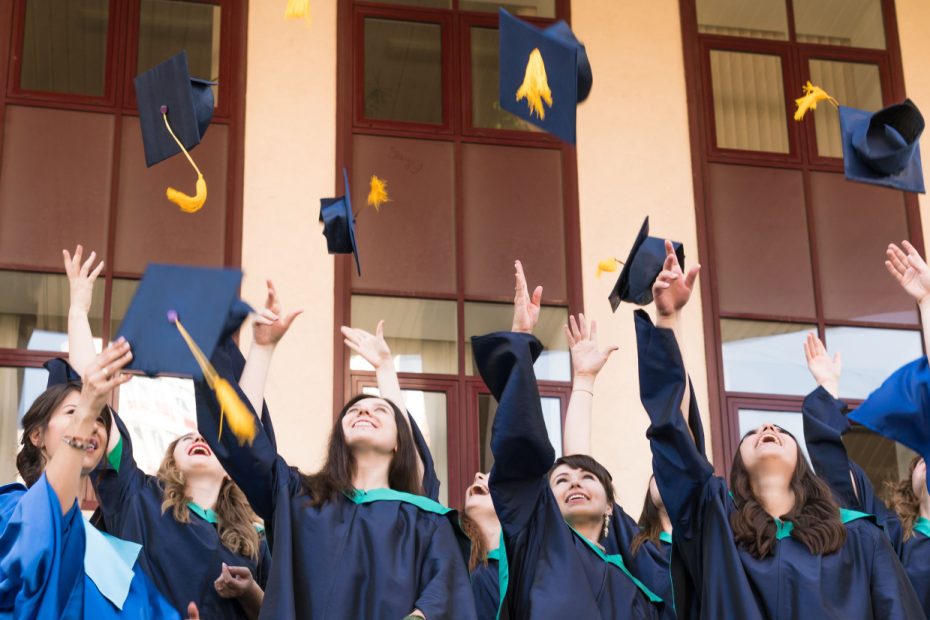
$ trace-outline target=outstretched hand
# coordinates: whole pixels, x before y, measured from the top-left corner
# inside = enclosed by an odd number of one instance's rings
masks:
[[[665,240],[666,258],[662,269],[653,286],[653,294],[658,315],[667,317],[677,314],[688,302],[693,291],[694,285],[700,269],[700,265],[695,265],[684,275],[671,241]]]
[[[930,300],[930,268],[914,247],[905,239],[902,243],[904,250],[892,243],[887,247],[885,265],[889,272],[897,281],[905,291],[919,303]]]
[[[104,266],[104,261],[99,262],[94,268],[94,262],[97,254],[93,251],[86,260],[82,262],[83,256],[83,246],[79,244],[76,248],[73,257],[66,249],[62,251],[66,273],[69,281],[70,293],[70,307],[88,314],[91,307],[94,283]]]
[[[245,594],[252,585],[253,579],[251,572],[246,566],[229,566],[223,562],[220,576],[215,580],[214,585],[216,591],[221,598],[238,598]]]
[[[531,333],[538,322],[541,308],[542,286],[537,286],[534,290],[532,296],[530,296],[521,261],[515,260],[515,280],[514,311],[512,327],[513,332]]]
[[[340,329],[344,337],[344,344],[365,359],[376,369],[387,363],[392,362],[392,357],[390,349],[384,337],[383,332],[384,321],[382,320],[377,324],[375,335],[362,329],[343,326]]]
[[[823,342],[812,332],[807,335],[804,345],[805,356],[809,370],[817,383],[837,398],[839,394],[839,382],[842,367],[841,356],[839,352],[831,358],[828,354]]]
[[[253,338],[255,343],[259,345],[276,345],[287,332],[296,317],[303,313],[302,309],[283,314],[282,307],[273,284],[271,280],[267,280],[267,295],[265,308],[258,313],[253,323]]]
[[[603,350],[599,349],[597,342],[597,326],[594,320],[587,322],[583,314],[579,314],[577,319],[571,314],[569,318],[569,325],[564,326],[565,333],[569,344],[573,371],[575,377],[596,377],[614,351],[618,350],[619,346],[610,346]]]
[[[87,367],[82,378],[81,403],[86,405],[86,411],[96,417],[104,405],[111,391],[130,380],[131,375],[121,372],[124,367],[132,361],[132,355],[129,344],[125,339],[121,338],[106,347]]]

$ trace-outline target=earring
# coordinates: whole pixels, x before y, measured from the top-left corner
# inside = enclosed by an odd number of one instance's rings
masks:
[[[605,538],[608,536],[610,516],[609,514],[605,514],[604,516],[604,520],[603,533],[602,537]]]

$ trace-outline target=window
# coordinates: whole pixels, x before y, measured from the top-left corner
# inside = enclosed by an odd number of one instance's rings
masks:
[[[816,332],[831,352],[843,351],[842,397],[854,406],[897,367],[923,353],[916,307],[885,272],[883,260],[885,245],[920,233],[915,196],[844,180],[838,116],[832,105],[821,105],[801,123],[793,121],[795,102],[808,78],[847,105],[873,111],[904,98],[893,6],[891,0],[761,0],[750,3],[733,0],[681,1],[689,97],[697,123],[692,125],[701,249],[706,269],[701,279],[707,304],[705,314],[715,456],[726,469],[744,431],[768,415],[795,424],[803,397],[815,387],[804,360],[802,342],[808,332]],[[894,446],[859,427],[846,440],[874,480],[883,480],[906,458],[896,454]]]
[[[387,180],[391,200],[377,212],[364,208],[356,212],[362,276],[341,256],[336,262],[336,321],[372,331],[382,318],[411,413],[430,420],[433,454],[443,482],[443,500],[458,506],[476,470],[490,468],[489,435],[494,403],[474,368],[469,337],[511,327],[514,258],[523,259],[530,281],[544,285],[544,310],[536,333],[547,347],[535,366],[541,389],[542,404],[555,448],[561,450],[561,423],[570,390],[570,365],[567,344],[561,330],[570,312],[581,308],[574,151],[501,109],[498,103],[498,6],[544,26],[567,14],[568,0],[523,0],[501,3],[482,0],[343,0],[339,50],[346,52],[339,74],[340,107],[349,111],[340,121],[337,159],[350,170],[352,196],[366,196],[371,175]],[[336,356],[335,407],[340,408],[350,394],[375,387],[374,372],[365,361],[342,348],[340,338]]]
[[[80,243],[107,263],[98,281],[90,314],[92,333],[99,344],[113,338],[147,262],[174,262],[218,266],[238,263],[242,180],[237,162],[241,157],[244,87],[235,68],[243,64],[245,50],[235,42],[245,31],[245,3],[217,0],[16,0],[0,11],[0,37],[10,44],[0,47],[0,284],[5,293],[0,305],[0,364],[10,406],[2,408],[5,416],[20,415],[45,384],[40,367],[44,360],[67,351],[68,284],[63,272],[61,250]],[[216,107],[210,128],[193,153],[210,185],[210,198],[201,212],[186,215],[164,199],[165,187],[194,183],[188,163],[179,156],[150,168],[145,167],[132,78],[184,48],[188,51],[192,76],[216,80]],[[4,425],[0,430],[0,482],[9,482],[15,448]],[[162,416],[144,428],[165,438],[185,426]],[[171,400],[176,390],[160,379],[155,393]],[[139,378],[119,396],[121,403],[143,387]],[[131,420],[134,409],[129,404],[123,414]]]

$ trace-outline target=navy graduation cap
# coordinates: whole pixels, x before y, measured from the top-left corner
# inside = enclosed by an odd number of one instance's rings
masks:
[[[205,374],[175,323],[180,321],[208,360],[222,338],[235,332],[252,309],[239,299],[239,288],[243,273],[239,270],[171,265],[149,264],[118,332],[131,346],[134,358],[127,368],[141,371],[150,376],[159,374],[186,375],[201,380]]]
[[[333,198],[322,198],[321,201],[319,221],[323,223],[323,233],[327,240],[327,246],[329,254],[354,254],[358,275],[361,276],[361,272],[355,230],[355,219],[352,210],[348,174],[344,167],[343,172],[345,192],[344,196]]]
[[[643,306],[653,302],[652,286],[660,273],[666,257],[664,239],[649,236],[649,220],[648,215],[644,221],[617,281],[609,296],[611,307],[615,313],[621,301]],[[673,242],[673,246],[680,265],[684,269],[684,250],[681,242]]]
[[[500,103],[504,109],[573,145],[576,140],[576,105],[587,98],[592,85],[592,73],[584,46],[575,37],[568,25],[562,20],[542,30],[517,18],[501,8],[499,12],[500,42]]]
[[[919,146],[919,139],[925,124],[921,113],[911,100],[907,99],[902,103],[892,105],[874,113],[845,106],[839,107],[845,177],[849,180],[884,186],[911,192],[925,193]]]

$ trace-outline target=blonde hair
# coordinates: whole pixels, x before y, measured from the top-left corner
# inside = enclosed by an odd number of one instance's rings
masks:
[[[922,456],[917,455],[910,461],[908,476],[897,482],[886,481],[885,488],[888,496],[887,505],[898,514],[903,531],[903,541],[909,540],[913,534],[913,529],[919,517],[920,499],[913,493],[913,473]]]
[[[231,551],[237,554],[257,561],[259,553],[260,539],[255,527],[258,518],[251,508],[243,492],[230,478],[224,478],[214,510],[217,516],[217,530],[222,544]],[[180,438],[171,442],[157,473],[157,477],[163,485],[162,514],[171,509],[173,518],[180,523],[190,523],[190,513],[187,503],[193,500],[185,493],[185,485],[182,474],[174,458],[174,451]]]

